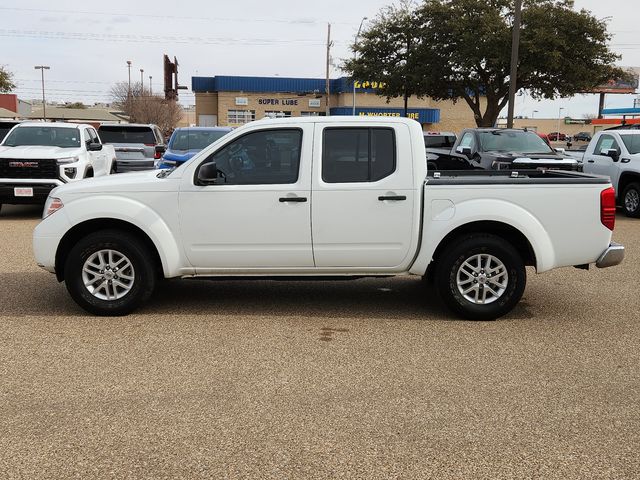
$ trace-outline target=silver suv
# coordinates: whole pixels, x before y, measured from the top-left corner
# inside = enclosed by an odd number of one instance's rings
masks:
[[[104,124],[99,127],[98,131],[103,143],[114,145],[117,159],[117,171],[122,172],[146,170],[154,168],[155,161],[161,158],[166,149],[165,140],[158,126],[153,124]]]

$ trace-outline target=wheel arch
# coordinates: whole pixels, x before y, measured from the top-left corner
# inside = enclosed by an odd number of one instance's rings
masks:
[[[640,182],[640,172],[626,171],[621,174],[619,179],[617,188],[616,193],[618,204],[622,205],[622,198],[625,188],[631,183],[636,182]]]
[[[70,251],[79,240],[89,234],[100,230],[111,229],[125,231],[138,237],[147,247],[158,274],[163,276],[166,271],[166,266],[157,247],[149,235],[140,228],[133,224],[124,220],[112,218],[99,218],[84,221],[75,225],[65,233],[60,242],[56,251],[55,262],[55,270],[58,281],[64,281],[64,270],[67,257]]]

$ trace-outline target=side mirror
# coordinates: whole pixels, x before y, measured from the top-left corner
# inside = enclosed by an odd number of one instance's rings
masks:
[[[218,171],[217,166],[215,162],[209,162],[201,165],[198,171],[197,177],[199,185],[213,185],[217,183],[218,175]]]
[[[601,154],[610,157],[616,163],[619,159],[619,155],[617,150],[615,149],[608,149],[606,150],[602,150]]]
[[[155,148],[155,153],[162,154],[164,154],[166,151],[166,147],[163,145],[157,145]]]
[[[90,151],[101,151],[103,147],[103,145],[99,143],[88,143],[87,146],[87,150]]]
[[[457,146],[456,152],[466,156],[468,157],[471,155],[472,151],[471,147],[465,146],[466,147],[460,146],[458,148]]]

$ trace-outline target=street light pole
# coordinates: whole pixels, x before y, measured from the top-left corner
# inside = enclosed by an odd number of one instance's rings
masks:
[[[561,111],[564,110],[564,107],[560,107],[559,110],[557,125],[556,140],[556,141],[560,141],[560,127]]]
[[[143,77],[144,70],[141,67],[140,71],[141,77],[141,95],[144,90]]]
[[[513,121],[515,105],[515,97],[517,85],[517,72],[518,56],[520,32],[520,27],[522,11],[522,0],[515,0],[514,23],[512,37],[511,70],[510,71],[509,98],[507,128],[513,128]]]
[[[152,84],[152,77],[150,74],[149,79],[150,95],[153,95]]]
[[[43,111],[43,120],[46,121],[46,106],[45,91],[44,74],[44,70],[49,70],[50,68],[49,66],[41,65],[37,66],[35,66],[34,69],[39,70],[41,70],[42,85],[42,89]]]
[[[356,35],[354,43],[354,62],[357,58],[357,51],[355,51],[364,21],[368,19],[367,17],[363,17]],[[355,78],[352,79],[353,85],[353,90],[352,111],[352,115],[356,115],[356,91]]]
[[[127,60],[128,72],[128,97],[132,96],[131,95],[131,68],[132,62],[129,60]]]

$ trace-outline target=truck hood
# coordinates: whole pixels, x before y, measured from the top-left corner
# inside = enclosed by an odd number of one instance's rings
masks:
[[[146,171],[114,174],[106,176],[85,179],[78,182],[66,184],[56,188],[52,191],[51,196],[57,196],[64,199],[67,196],[78,196],[102,194],[120,194],[124,196],[137,193],[146,192],[165,192],[178,191],[179,185],[180,175],[173,174],[167,177],[161,178],[157,176],[162,172],[158,170],[150,170]]]
[[[0,146],[0,158],[23,159],[55,159],[78,156],[83,153],[82,147],[65,148],[50,146],[15,146],[17,147]]]

